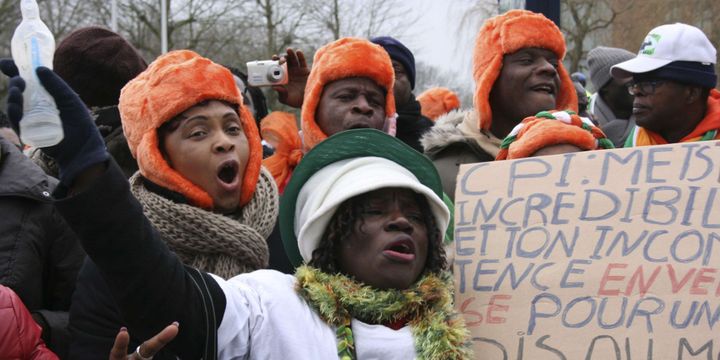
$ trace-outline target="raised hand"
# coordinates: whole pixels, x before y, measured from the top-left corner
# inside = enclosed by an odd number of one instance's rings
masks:
[[[305,88],[310,71],[304,55],[302,51],[288,48],[284,56],[273,55],[273,60],[278,60],[282,63],[287,62],[288,76],[288,83],[284,85],[273,86],[272,89],[278,92],[280,102],[291,107],[300,108],[303,102]]]
[[[162,330],[152,338],[144,342],[130,355],[127,355],[130,338],[126,328],[121,328],[117,335],[109,356],[109,360],[148,360],[154,358],[152,357],[176,337],[179,331],[179,324],[174,322]]]
[[[71,185],[80,173],[94,165],[104,162],[109,159],[103,140],[98,131],[87,108],[74,91],[57,75],[50,69],[43,67],[39,67],[36,72],[41,84],[55,100],[62,121],[65,137],[59,144],[42,149],[45,153],[55,159],[60,169],[60,180],[67,185]],[[11,78],[8,93],[8,118],[17,126],[22,118],[23,100],[22,94],[25,88],[25,81],[18,76],[18,72],[13,60],[3,59],[0,63],[0,70]]]

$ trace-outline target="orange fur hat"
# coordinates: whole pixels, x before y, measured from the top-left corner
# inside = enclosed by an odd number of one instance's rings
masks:
[[[282,193],[294,169],[303,157],[301,142],[298,132],[295,114],[278,111],[273,111],[261,120],[261,137],[270,144],[275,150],[273,155],[263,160],[263,164],[266,168],[273,176],[280,192]]]
[[[460,101],[457,95],[449,89],[444,87],[436,87],[427,90],[420,94],[417,99],[421,106],[421,114],[434,121],[440,116],[445,114],[460,107]]]
[[[492,120],[492,112],[489,100],[489,96],[494,84],[501,72],[504,55],[513,53],[524,48],[533,47],[548,49],[552,51],[557,55],[560,62],[557,70],[560,78],[560,88],[556,97],[556,108],[577,110],[577,96],[571,79],[562,62],[566,49],[564,37],[557,26],[543,15],[524,10],[511,10],[504,14],[496,16],[485,21],[477,36],[473,57],[473,76],[476,83],[476,89],[474,97],[475,106],[478,112],[481,130],[489,130]]]
[[[259,175],[262,157],[262,149],[256,126],[252,116],[243,104],[242,97],[229,70],[189,50],[179,50],[170,52],[157,58],[148,68],[125,86],[120,93],[119,107],[123,128],[132,155],[137,159],[140,173],[149,180],[168,189],[184,195],[191,204],[206,209],[213,209],[213,201],[208,193],[185,178],[178,172],[171,168],[161,153],[157,131],[160,126],[196,104],[206,100],[222,100],[237,105],[244,132],[248,140],[250,154],[242,182],[240,205],[245,205],[253,196]]]
[[[315,121],[315,114],[325,85],[336,80],[353,77],[366,77],[371,79],[387,91],[385,108],[386,118],[393,118],[396,112],[393,92],[394,80],[394,72],[391,60],[388,54],[382,47],[364,39],[347,37],[339,39],[320,48],[315,54],[310,74],[307,81],[301,113],[304,151],[308,151],[328,136],[320,128]],[[390,133],[394,136],[394,125],[390,124]]]
[[[530,157],[539,150],[549,146],[564,144],[574,145],[583,150],[610,149],[614,147],[611,141],[606,138],[605,134],[588,119],[571,112],[561,111],[543,111],[534,116],[528,117],[515,127],[503,141],[496,160],[515,159]]]

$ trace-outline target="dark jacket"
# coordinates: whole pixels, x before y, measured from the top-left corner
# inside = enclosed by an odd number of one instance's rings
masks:
[[[62,357],[65,353],[69,340],[67,329],[68,312],[77,274],[84,258],[84,253],[76,236],[68,227],[51,202],[51,194],[57,181],[47,175],[13,145],[0,137],[0,242],[0,283],[14,290],[43,327],[43,337],[51,349]]]
[[[72,305],[70,311],[70,319],[69,330],[72,337],[68,358],[73,360],[82,359],[92,360],[108,357],[117,333],[121,326],[129,326],[123,319],[112,293],[97,266],[87,257],[78,276],[77,287],[72,299]],[[148,338],[138,338],[135,332],[131,331],[128,349],[133,350]],[[166,359],[171,360],[176,359],[175,355],[166,349],[164,349],[155,355],[153,359],[162,360]]]
[[[87,258],[80,271],[76,290],[73,296],[70,312],[70,324],[69,328],[72,336],[72,343],[70,349],[70,359],[97,359],[109,353],[118,330],[121,326],[129,326],[122,316],[110,289],[95,263]],[[285,255],[278,228],[277,224],[267,240],[270,253],[270,268],[291,274],[294,269]],[[164,197],[179,203],[187,203],[186,199],[180,194],[164,188],[145,179],[144,183],[148,189]],[[159,360],[176,358],[172,351],[165,349],[153,357]],[[138,337],[131,331],[131,340],[129,348],[134,349],[147,338]]]
[[[59,358],[46,347],[41,338],[41,328],[37,325],[24,305],[17,295],[9,288],[0,285],[0,357],[4,359],[37,360],[56,360]]]
[[[420,140],[423,135],[424,134],[433,127],[434,123],[428,118],[421,114],[421,110],[420,103],[413,97],[411,101],[403,107],[397,109],[398,116],[397,121],[397,128],[396,137],[422,154],[423,150]]]
[[[207,339],[205,334],[209,334],[211,319],[216,320],[213,329],[217,329],[225,311],[226,299],[218,283],[207,273],[194,278],[190,272],[168,248],[143,214],[142,207],[130,192],[129,184],[115,162],[111,158],[106,172],[87,189],[70,197],[66,197],[67,189],[61,187],[55,191],[56,207],[80,238],[83,246],[95,263],[109,290],[118,305],[122,318],[128,319],[127,328],[134,338],[147,340],[174,321],[178,321],[181,329],[176,338],[166,347],[166,351],[174,353],[184,359],[200,359],[207,344],[216,344],[216,339]],[[206,290],[207,297],[203,297],[201,287]]]

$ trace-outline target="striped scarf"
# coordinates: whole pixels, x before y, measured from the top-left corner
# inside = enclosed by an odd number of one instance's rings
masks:
[[[626,140],[624,147],[628,148],[629,147],[644,146],[668,144],[668,142],[660,135],[638,126],[635,126]],[[691,137],[687,136],[679,141],[680,143],[685,142],[707,141],[712,140],[720,140],[718,129],[712,129],[699,136],[695,136]]]

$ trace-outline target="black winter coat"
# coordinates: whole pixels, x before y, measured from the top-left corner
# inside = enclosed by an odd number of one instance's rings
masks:
[[[123,326],[130,326],[123,317],[109,287],[95,263],[88,258],[81,268],[77,283],[77,288],[74,294],[70,311],[70,322],[69,327],[73,340],[70,349],[70,358],[74,360],[91,360],[105,357],[110,352],[119,328]],[[286,273],[293,273],[294,269],[285,254],[279,232],[279,226],[277,224],[267,240],[270,253],[269,268]],[[178,203],[187,203],[186,199],[179,194],[163,188],[145,179],[144,182],[148,189]],[[155,360],[176,359],[174,353],[167,348],[154,355]],[[136,332],[130,332],[131,337],[129,349],[133,349],[148,339],[135,336]]]
[[[0,137],[0,243],[0,283],[13,289],[43,328],[43,338],[51,349],[62,357],[66,354],[69,337],[67,330],[68,313],[77,275],[85,255],[76,236],[58,213],[51,201],[51,193],[58,181],[48,176],[36,165],[8,141]]]
[[[203,286],[207,289],[212,305],[205,300],[199,289],[198,280],[194,279],[179,260],[160,239],[160,235],[143,215],[142,207],[130,192],[129,185],[116,163],[111,159],[106,172],[87,189],[67,198],[67,188],[61,187],[55,191],[56,206],[81,239],[84,247],[97,266],[89,275],[102,277],[106,286],[98,300],[104,301],[109,293],[119,308],[121,317],[129,320],[126,325],[131,335],[137,339],[149,339],[173,321],[179,321],[181,330],[177,336],[164,350],[168,353],[174,353],[185,359],[200,359],[207,344],[216,344],[216,339],[208,339],[204,336],[210,332],[208,318],[215,319],[215,329],[219,326],[225,310],[226,300],[221,288],[209,274],[201,274]],[[102,206],[109,203],[116,206]],[[92,297],[98,294],[88,293]]]
[[[91,360],[104,358],[108,356],[120,327],[128,325],[123,319],[112,293],[97,267],[90,259],[86,258],[78,276],[77,287],[72,299],[72,306],[70,310],[70,317],[69,330],[73,339],[69,351],[69,359],[76,360]],[[175,355],[166,348],[154,355],[155,360],[176,359]],[[132,330],[128,350],[132,351],[146,339],[135,337],[136,333]]]

